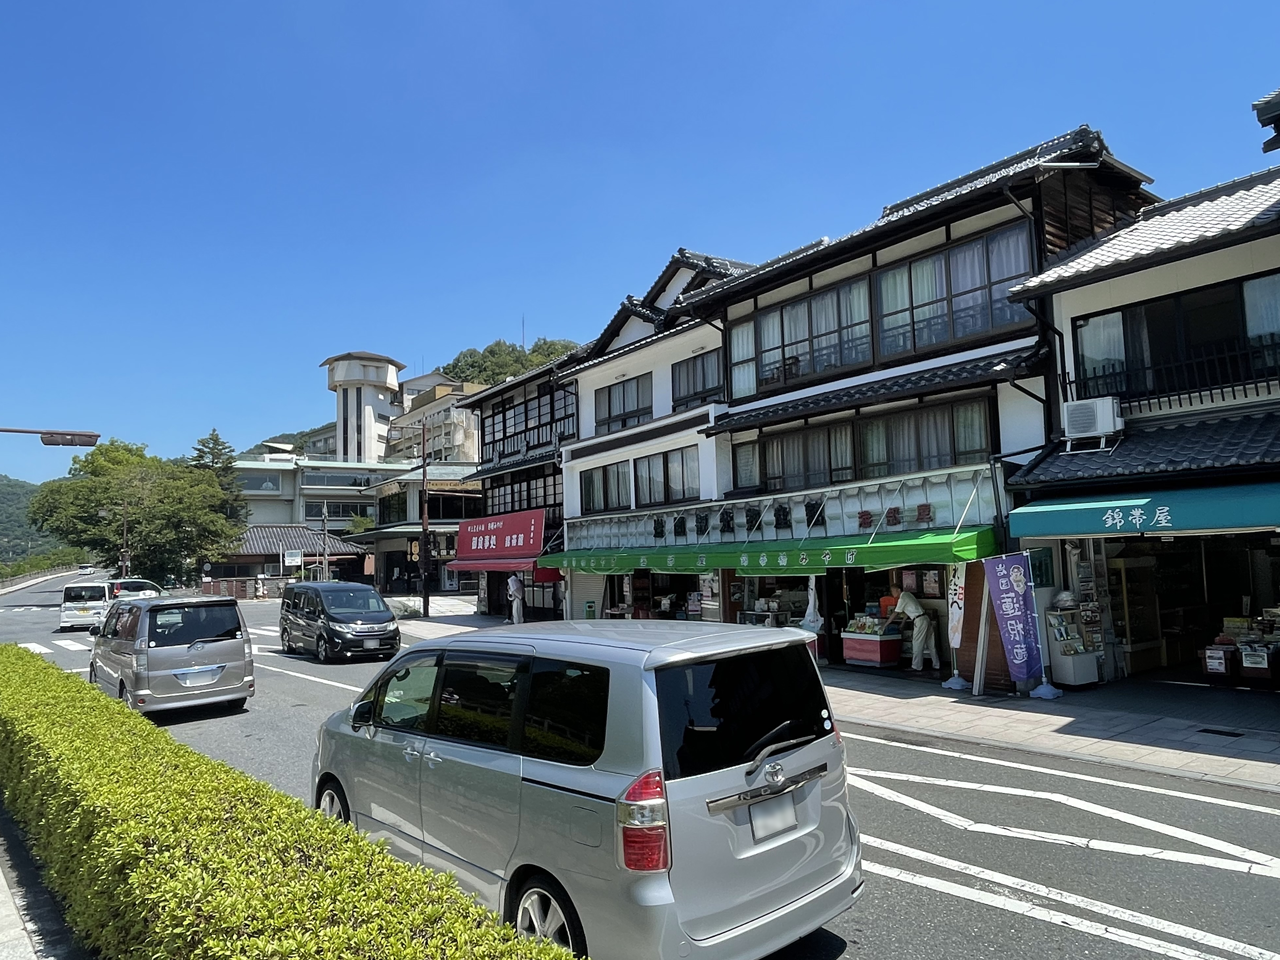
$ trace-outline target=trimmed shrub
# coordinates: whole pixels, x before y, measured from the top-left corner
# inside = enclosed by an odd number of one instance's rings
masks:
[[[14,645],[0,645],[0,786],[6,808],[26,832],[50,888],[63,903],[71,929],[105,960],[309,960],[468,960],[569,960],[570,954],[550,944],[523,939],[462,891],[452,877],[399,861],[350,827],[325,817],[265,784],[194,751],[81,679]]]

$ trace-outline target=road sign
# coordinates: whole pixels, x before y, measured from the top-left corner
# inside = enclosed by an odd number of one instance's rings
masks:
[[[303,552],[299,550],[284,551],[284,567],[301,567],[303,562]]]

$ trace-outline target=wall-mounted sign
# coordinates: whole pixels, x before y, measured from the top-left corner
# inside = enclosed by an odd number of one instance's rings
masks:
[[[533,558],[540,555],[543,547],[544,511],[537,509],[474,520],[460,521],[457,544],[457,559]]]

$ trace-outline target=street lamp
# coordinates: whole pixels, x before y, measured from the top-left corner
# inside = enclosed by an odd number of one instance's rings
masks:
[[[0,428],[0,433],[11,433],[36,435],[40,436],[42,444],[50,446],[64,446],[95,447],[101,437],[98,433],[83,431],[59,431],[12,428]]]

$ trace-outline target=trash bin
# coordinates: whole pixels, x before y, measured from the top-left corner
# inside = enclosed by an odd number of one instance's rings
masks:
[[[597,618],[597,602],[593,600],[584,601],[584,619],[592,620]]]

